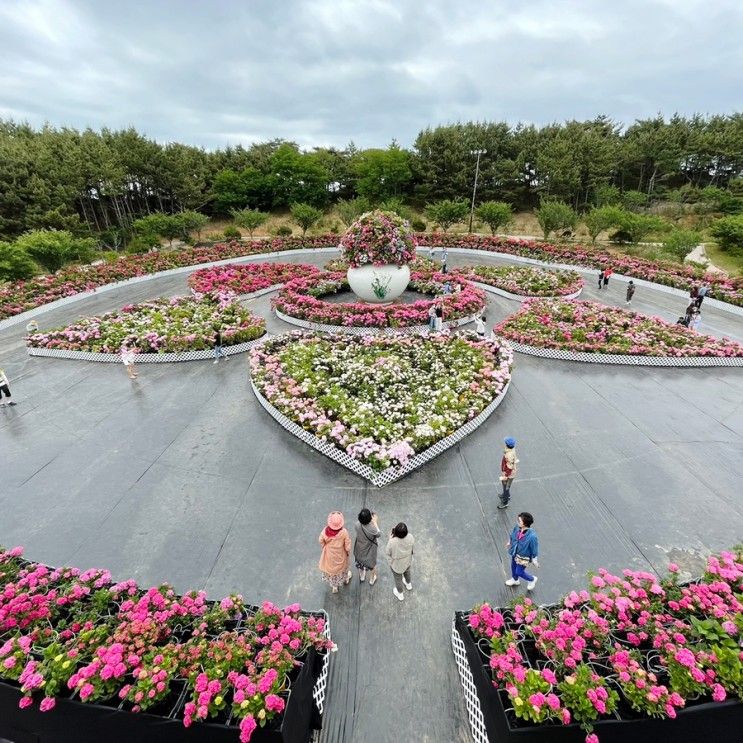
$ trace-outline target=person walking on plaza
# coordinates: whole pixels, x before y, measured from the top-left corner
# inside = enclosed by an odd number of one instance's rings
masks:
[[[429,328],[430,332],[434,332],[436,328],[436,309],[435,304],[432,303],[428,311],[429,324]]]
[[[601,269],[598,274],[598,289],[601,290],[603,285],[604,277],[604,271],[605,270]]]
[[[709,286],[703,285],[698,288],[697,294],[697,298],[696,303],[698,308],[701,308],[702,303],[704,299],[710,291]]]
[[[606,267],[603,272],[603,285],[604,289],[608,289],[608,285],[610,277],[613,273],[613,269],[610,267]]]
[[[333,593],[337,593],[341,584],[348,584],[353,576],[349,566],[349,557],[351,550],[351,541],[348,532],[344,527],[344,518],[342,512],[334,511],[329,514],[326,525],[319,537],[319,542],[322,548],[321,557],[319,563],[319,569],[323,574],[322,579],[330,584]]]
[[[445,247],[442,253],[441,268],[441,273],[447,273],[448,253],[448,249]]]
[[[500,503],[497,509],[504,509],[508,507],[510,496],[510,488],[517,471],[516,466],[519,461],[516,456],[515,448],[516,444],[516,440],[511,437],[506,437],[504,441],[505,446],[501,462],[501,471],[500,480],[502,484],[503,491],[500,497]]]
[[[697,306],[691,313],[688,327],[694,331],[699,333],[699,329],[701,322],[701,313]]]
[[[626,305],[630,305],[635,292],[636,287],[631,279],[628,283],[626,291]]]
[[[124,365],[130,379],[136,379],[138,375],[135,368],[135,353],[133,348],[125,341],[122,345],[120,351],[121,360]]]
[[[378,540],[381,533],[378,524],[377,514],[364,507],[358,515],[358,520],[355,526],[355,539],[353,551],[356,566],[359,571],[359,581],[365,582],[367,570],[370,574],[369,585],[373,586],[378,578],[376,567],[377,562]]]
[[[513,528],[508,542],[506,546],[511,557],[511,578],[505,581],[506,586],[518,586],[522,577],[527,581],[527,590],[532,592],[537,582],[538,578],[526,572],[526,567],[530,565],[539,568],[538,557],[538,538],[532,527],[534,520],[532,515],[527,512],[523,512],[518,515],[518,525]]]
[[[228,361],[228,357],[222,347],[222,339],[221,328],[217,328],[215,332],[214,339],[214,364],[218,364],[220,357]]]
[[[486,338],[485,337],[486,328],[485,324],[487,316],[483,315],[479,316],[475,319],[475,328],[477,335],[482,339]]]
[[[0,369],[0,406],[5,407],[6,405],[11,406],[15,406],[16,404],[12,399],[12,397],[9,385],[9,381],[3,369]]]
[[[403,586],[408,591],[412,590],[411,568],[414,546],[414,538],[409,532],[405,523],[400,522],[393,529],[386,548],[386,553],[395,583],[393,590],[395,596],[400,602],[404,600]]]

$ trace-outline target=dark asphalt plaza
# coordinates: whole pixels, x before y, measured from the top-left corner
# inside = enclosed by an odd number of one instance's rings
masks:
[[[506,536],[521,509],[533,513],[541,547],[535,601],[547,603],[584,584],[587,570],[600,567],[662,570],[671,559],[692,575],[701,570],[706,554],[743,540],[743,368],[674,369],[580,364],[515,355],[512,385],[504,402],[482,428],[404,480],[378,490],[285,432],[259,406],[249,388],[245,354],[214,366],[211,361],[139,366],[139,380],[129,381],[122,365],[27,357],[22,324],[0,331],[0,364],[8,375],[17,407],[0,409],[0,544],[25,546],[27,557],[51,564],[108,567],[118,579],[133,577],[145,585],[169,581],[179,590],[204,588],[212,598],[239,591],[250,601],[265,599],[328,611],[338,651],[333,657],[323,741],[470,741],[469,727],[449,640],[452,612],[486,599],[502,605],[520,589],[507,588]],[[416,538],[412,593],[398,603],[386,564],[374,588],[356,579],[334,596],[320,579],[318,535],[330,510],[343,510],[350,529],[362,505],[378,511],[383,532],[404,520]],[[38,316],[41,330],[140,300],[186,292],[187,273],[122,287]],[[518,439],[519,472],[508,511],[496,511],[502,439],[509,435]],[[684,311],[685,299],[638,286],[632,308],[674,321]],[[704,306],[702,331],[743,341],[743,318]],[[590,276],[583,297],[623,306],[625,283],[612,278],[608,292],[598,293]],[[490,295],[488,325],[517,310],[518,303]],[[269,295],[248,302],[275,333],[288,327],[271,316]],[[503,262],[484,254],[449,257],[449,265]],[[279,258],[322,265],[329,254]]]

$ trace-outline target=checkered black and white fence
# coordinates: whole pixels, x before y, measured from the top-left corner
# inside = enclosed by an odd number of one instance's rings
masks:
[[[509,344],[516,352],[544,358],[591,363],[644,366],[665,367],[704,367],[743,366],[743,357],[670,357],[639,355],[624,355],[582,352],[578,352],[567,350],[542,348],[519,343],[509,340]]]
[[[485,724],[479,699],[470,667],[467,658],[464,644],[453,620],[452,622],[451,639],[452,648],[458,670],[473,739],[477,743],[489,743],[489,739],[486,731]]]
[[[287,315],[274,308],[274,312],[277,318],[289,324],[313,331],[351,335],[389,335],[393,334],[412,335],[428,333],[430,329],[428,325],[421,325],[405,327],[362,327],[330,325],[315,323]],[[443,323],[443,327],[447,329],[453,329],[473,322],[480,315],[472,315],[453,321]]]
[[[504,387],[498,396],[479,414],[451,434],[415,456],[410,458],[405,465],[398,467],[391,467],[381,472],[376,472],[371,468],[351,457],[339,448],[307,431],[275,408],[262,394],[251,379],[251,387],[257,399],[262,406],[283,428],[328,457],[369,481],[374,485],[381,488],[405,476],[453,446],[482,425],[504,399],[510,384],[510,380]]]

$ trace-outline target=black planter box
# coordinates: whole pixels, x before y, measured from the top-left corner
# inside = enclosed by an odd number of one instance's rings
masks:
[[[174,743],[186,742],[235,743],[240,739],[238,727],[209,723],[196,723],[185,729],[182,720],[146,713],[134,713],[98,704],[85,704],[72,699],[58,699],[53,710],[41,713],[37,704],[24,710],[17,707],[22,695],[19,688],[7,683],[0,682],[0,737],[16,743]],[[282,715],[263,728],[258,727],[252,735],[251,743],[308,743],[314,729],[319,728],[319,716],[312,694],[315,681],[321,670],[324,658],[311,647],[304,659],[304,664],[292,683],[287,705]],[[182,698],[175,704],[174,713],[179,712],[187,699]]]
[[[645,717],[629,720],[608,719],[599,721],[593,726],[602,743],[699,743],[704,740],[713,743],[743,743],[743,704],[736,700],[727,700],[721,703],[705,703],[679,710],[676,720]],[[538,726],[510,727],[501,696],[493,684],[489,666],[485,662],[467,622],[468,613],[456,612],[455,625],[464,645],[467,659],[477,692],[488,737],[491,743],[584,743],[585,733],[575,724],[565,726],[556,724]]]

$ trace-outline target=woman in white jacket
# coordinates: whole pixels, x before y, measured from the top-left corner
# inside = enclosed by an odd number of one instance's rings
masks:
[[[390,567],[392,571],[395,583],[393,593],[400,601],[404,600],[403,585],[406,590],[412,590],[411,573],[411,568],[414,544],[414,538],[409,532],[405,523],[400,522],[393,529],[386,548],[386,553]]]

